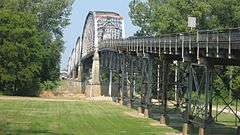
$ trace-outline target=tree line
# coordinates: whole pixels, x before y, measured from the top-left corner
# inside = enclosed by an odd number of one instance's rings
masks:
[[[134,25],[138,26],[141,29],[136,33],[139,35],[147,35],[151,36],[154,35],[158,35],[166,33],[170,33],[187,32],[190,30],[187,26],[187,21],[188,17],[192,16],[197,18],[197,29],[201,30],[212,29],[217,29],[239,27],[240,25],[240,0],[180,0],[131,0],[129,7],[130,9],[129,14]]]
[[[71,13],[72,0],[1,0],[0,3],[0,91],[7,94],[13,95],[36,96],[40,93],[40,85],[47,81],[55,82],[59,79],[60,71],[60,61],[64,43],[63,38],[63,30],[69,23],[69,16]]]

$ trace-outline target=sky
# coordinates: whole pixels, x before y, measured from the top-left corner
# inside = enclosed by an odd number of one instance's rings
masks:
[[[75,0],[75,1],[72,8],[72,14],[70,17],[70,23],[71,23],[64,31],[65,50],[64,51],[62,55],[61,68],[61,69],[65,69],[67,65],[68,59],[75,44],[78,37],[82,35],[82,33],[86,17],[89,11],[112,11],[118,13],[125,18],[125,29],[126,37],[131,36],[136,32],[138,28],[137,27],[132,25],[130,18],[128,14],[129,9],[128,5],[131,0]]]

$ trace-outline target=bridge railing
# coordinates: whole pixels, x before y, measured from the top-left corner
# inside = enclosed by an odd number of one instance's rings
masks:
[[[235,28],[237,29],[217,30],[211,30],[199,31],[195,33],[183,33],[169,34],[163,35],[159,37],[147,37],[119,39],[113,39],[105,40],[101,42],[99,48],[101,49],[106,48],[110,48],[119,50],[138,51],[156,51],[162,48],[164,53],[165,52],[167,48],[171,50],[173,48],[177,49],[178,48],[189,48],[191,51],[191,48],[195,48],[200,44],[199,48],[207,48],[211,46],[214,47],[218,47],[222,49],[240,49],[238,44],[240,43],[240,28]]]

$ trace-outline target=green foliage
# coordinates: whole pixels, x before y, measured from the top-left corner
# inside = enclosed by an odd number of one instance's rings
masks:
[[[214,78],[214,88],[216,92],[218,95],[222,95],[225,99],[230,101],[232,98],[236,98],[240,99],[240,68],[238,67],[229,66],[229,67],[224,68],[220,74],[218,74],[222,77],[216,76]]]
[[[198,24],[197,28],[200,29],[228,28],[231,27],[239,27],[240,23],[240,5],[239,0],[210,0],[206,1],[200,0],[157,0],[132,0],[129,6],[130,10],[129,14],[132,20],[133,24],[141,28],[141,29],[135,34],[139,36],[148,35],[152,36],[166,33],[170,33],[185,32],[190,30],[187,27],[187,19],[189,16],[193,16],[197,18]]]
[[[60,73],[60,60],[64,42],[63,43],[62,34],[63,30],[69,23],[69,18],[72,1],[73,0],[1,0],[0,5],[0,89],[14,95],[38,95],[40,88],[40,83],[50,80],[50,81],[54,81],[58,80]]]
[[[38,31],[36,26],[37,22],[36,16],[32,14],[23,12],[18,12],[6,10],[0,10],[0,34],[2,38],[0,40],[0,72],[0,83],[13,91],[13,93],[18,93],[19,90],[24,89],[29,86],[25,84],[31,85],[34,81],[32,80],[39,78],[43,57],[44,47],[42,46],[42,42],[40,38],[42,33],[41,31]]]
[[[232,96],[235,98],[240,99],[240,68],[238,67],[229,67],[229,72],[230,70],[229,74],[232,75],[233,80],[231,82]]]
[[[60,84],[60,82],[58,81],[43,81],[45,82],[41,83],[41,87],[40,85],[41,90],[45,90],[50,91],[56,90],[56,87],[57,89]]]
[[[64,43],[60,37],[59,39],[57,39],[49,45],[46,49],[45,53],[46,53],[42,69],[41,76],[42,81],[51,80],[51,81],[58,80],[60,75],[60,67],[61,53],[63,50],[63,45]]]

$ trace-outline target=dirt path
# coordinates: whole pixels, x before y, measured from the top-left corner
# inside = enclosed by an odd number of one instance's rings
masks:
[[[93,98],[88,97],[88,98],[83,95],[79,96],[77,97],[79,98],[65,97],[60,96],[46,97],[26,97],[10,96],[0,96],[0,100],[21,100],[36,101],[66,101],[70,102],[81,101],[85,101],[83,100],[88,101],[112,101],[112,98],[108,97],[91,97]]]
[[[64,98],[66,99],[62,98],[57,98],[59,97],[53,98],[47,98],[33,97],[24,97],[10,96],[0,96],[0,100],[22,100],[37,101],[70,101],[70,102],[83,100],[83,98],[81,99],[68,99]]]

